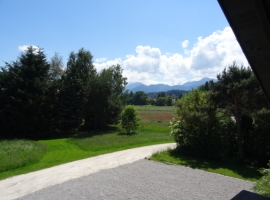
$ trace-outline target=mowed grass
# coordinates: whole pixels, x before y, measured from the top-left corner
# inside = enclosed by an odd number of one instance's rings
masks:
[[[250,181],[256,182],[261,178],[263,174],[257,169],[240,165],[233,164],[221,162],[210,161],[208,160],[195,158],[187,156],[180,155],[174,150],[166,150],[168,151],[159,152],[152,155],[151,160],[153,160],[161,162],[168,164],[172,164],[185,166],[198,169],[223,175]]]
[[[2,179],[16,175],[22,174],[46,168],[73,161],[116,151],[132,148],[150,145],[165,143],[174,142],[173,137],[170,136],[167,124],[169,122],[158,119],[158,120],[151,118],[150,120],[142,116],[141,125],[132,135],[126,135],[125,131],[119,125],[110,127],[112,128],[106,131],[92,132],[76,132],[70,137],[58,139],[33,141],[24,141],[25,143],[17,144],[16,140],[10,141],[6,147],[0,144],[0,152],[6,152],[6,156],[5,160],[10,160],[9,165],[4,167],[4,161],[0,159],[0,170],[0,179]],[[174,111],[166,108],[166,111],[159,111],[159,107],[157,109],[151,108],[152,113],[166,113]],[[137,107],[139,113],[143,114],[147,112],[147,116],[150,112],[147,110],[146,112]],[[38,148],[28,148],[28,146],[36,144]],[[21,149],[29,149],[23,154],[20,153]],[[23,158],[30,158],[23,162],[22,163]],[[14,149],[8,152],[6,149]],[[16,145],[17,145],[23,148],[17,148]]]

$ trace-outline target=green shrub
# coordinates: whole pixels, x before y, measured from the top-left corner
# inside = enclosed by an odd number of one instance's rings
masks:
[[[127,134],[130,134],[131,131],[137,129],[139,127],[139,123],[140,117],[139,119],[138,114],[136,110],[132,105],[127,105],[123,110],[121,114],[121,124],[123,128],[127,130]]]
[[[215,158],[219,157],[220,138],[216,136],[219,134],[217,130],[218,124],[218,120],[215,109],[207,99],[207,92],[197,90],[193,90],[188,93],[190,94],[184,96],[176,102],[177,117],[170,123],[171,133],[173,135],[178,146],[178,151],[187,155],[191,155],[200,157]]]
[[[268,169],[264,169],[263,171],[264,175],[258,182],[255,186],[254,189],[257,193],[267,197],[270,197],[270,168]],[[268,166],[270,167],[270,160]]]

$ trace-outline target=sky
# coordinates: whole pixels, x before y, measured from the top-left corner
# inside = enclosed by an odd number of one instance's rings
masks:
[[[128,78],[128,83],[139,82],[147,85],[161,83],[171,85],[183,84],[188,81],[199,80],[204,77],[215,78],[218,73],[235,61],[240,65],[248,66],[248,63],[222,11],[217,0],[115,0],[48,0],[44,1],[30,0],[0,0],[0,66],[4,67],[6,62],[16,61],[21,53],[26,49],[29,44],[43,49],[49,61],[56,51],[63,57],[64,66],[66,65],[69,55],[72,51],[77,52],[81,48],[89,50],[93,56],[93,62],[98,71],[120,63],[123,70],[123,75]]]

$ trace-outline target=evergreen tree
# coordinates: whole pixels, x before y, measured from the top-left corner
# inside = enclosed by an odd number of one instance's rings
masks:
[[[64,66],[62,59],[62,56],[59,55],[59,53],[55,53],[53,57],[51,59],[50,63],[49,76],[51,80],[56,80],[60,79],[64,72],[63,68]]]
[[[126,102],[126,97],[127,95],[123,93],[124,89],[126,85],[126,78],[122,76],[122,71],[120,65],[112,66],[107,69],[103,69],[93,80],[89,86],[87,99],[88,103],[86,109],[87,112],[85,120],[85,128],[93,128],[96,130],[108,124],[112,124],[118,122],[121,111]]]
[[[246,68],[242,66],[240,68],[234,61],[233,64],[228,67],[228,69],[225,68],[222,73],[217,75],[218,82],[213,85],[212,90],[211,99],[218,104],[219,110],[229,116],[231,116],[235,119],[237,128],[236,139],[237,137],[238,154],[240,159],[244,160],[245,156],[243,139],[243,135],[241,123],[242,118],[246,115],[250,113],[252,106],[251,102],[255,91],[254,83],[253,74],[250,68]]]
[[[5,69],[2,69],[1,81],[0,85],[1,85],[1,118],[3,121],[1,127],[1,132],[6,134],[7,137],[36,137],[38,132],[48,131],[51,126],[51,109],[49,99],[47,98],[48,88],[48,82],[49,78],[48,73],[50,66],[46,60],[46,57],[42,49],[29,46],[26,52],[22,53],[17,62],[7,63]]]
[[[60,97],[60,112],[61,118],[60,123],[62,128],[67,130],[79,128],[83,121],[85,113],[84,109],[85,109],[87,102],[87,89],[89,86],[91,78],[96,75],[96,71],[93,65],[92,60],[93,57],[90,52],[85,50],[82,47],[77,54],[71,52],[68,60],[67,67],[66,71],[62,77],[62,87]]]

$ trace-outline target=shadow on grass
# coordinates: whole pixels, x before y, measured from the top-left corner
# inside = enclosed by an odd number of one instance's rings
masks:
[[[56,130],[56,131],[40,133],[40,134],[32,138],[26,138],[24,139],[37,140],[50,140],[68,138],[86,138],[91,137],[97,135],[111,134],[112,133],[119,132],[120,130],[120,128],[114,125],[107,125],[109,126],[102,127],[102,128],[95,131],[93,130],[82,130],[74,131],[76,130],[68,131],[60,131]],[[12,139],[14,139],[13,137]]]
[[[118,135],[123,136],[131,136],[137,134],[137,133],[133,131],[133,132],[128,133],[126,132],[119,132]]]
[[[70,137],[73,138],[81,138],[79,139],[92,137],[94,136],[99,135],[111,134],[117,132],[119,132],[120,128],[116,126],[111,125],[111,126],[109,125],[105,127],[104,127],[101,129],[95,131],[93,130],[88,131],[84,130],[85,131],[80,131],[74,132],[74,134]]]
[[[173,149],[174,150],[169,150],[169,155],[178,161],[182,165],[187,166],[192,168],[210,170],[222,169],[226,170],[226,169],[230,170],[246,179],[252,180],[251,179],[257,180],[261,178],[263,174],[258,171],[258,169],[230,163],[220,162],[209,160],[198,158],[182,155],[177,152],[177,150]]]

